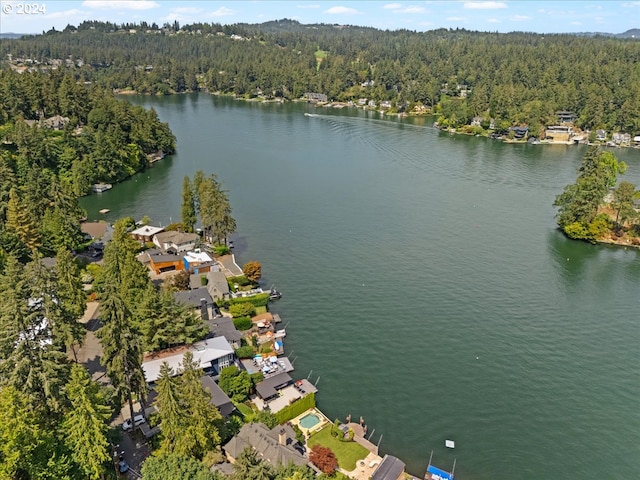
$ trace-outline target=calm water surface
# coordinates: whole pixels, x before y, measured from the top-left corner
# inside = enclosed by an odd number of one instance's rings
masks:
[[[201,94],[162,98],[132,97],[131,102],[155,108],[178,137],[178,153],[104,194],[83,200],[92,219],[102,207],[112,209],[107,219],[148,214],[157,225],[179,220],[182,177],[200,170],[216,173],[228,191],[239,229],[235,242],[239,264],[255,258],[263,262],[264,284],[283,290],[284,298],[273,307],[288,323],[287,346],[299,377],[319,378],[319,407],[331,417],[363,416],[381,450],[404,459],[409,472],[422,476],[432,449],[436,466],[449,469],[457,457],[457,479],[640,478],[640,301],[640,252],[631,249],[599,247],[568,241],[555,230],[553,199],[575,177],[583,147],[506,145],[486,139],[452,136],[434,130],[427,119],[390,120],[363,111],[313,109],[307,106],[246,103]],[[630,165],[626,179],[640,184],[640,152],[620,149],[616,153]],[[456,450],[444,449],[444,439],[455,439]]]

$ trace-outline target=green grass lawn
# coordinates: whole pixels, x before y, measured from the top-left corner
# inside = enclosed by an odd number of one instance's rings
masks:
[[[251,415],[253,414],[253,410],[248,406],[242,403],[237,403],[239,404],[235,404],[236,407],[240,412],[243,416]]]
[[[267,313],[267,307],[263,306],[257,306],[256,308],[255,306],[256,315],[260,314]]]
[[[336,456],[340,467],[348,471],[355,470],[357,460],[363,459],[368,455],[369,451],[359,444],[355,442],[342,442],[331,435],[331,425],[329,425],[311,436],[307,442],[309,448],[317,444],[330,448]]]

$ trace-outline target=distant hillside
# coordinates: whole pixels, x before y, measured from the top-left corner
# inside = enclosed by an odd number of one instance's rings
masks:
[[[301,99],[309,92],[321,94],[331,101],[363,103],[400,113],[406,109],[439,114],[440,124],[451,129],[472,124],[509,133],[509,127],[527,125],[533,137],[544,135],[544,126],[558,123],[556,112],[569,112],[575,127],[583,130],[640,133],[640,70],[636,67],[640,52],[640,42],[630,37],[640,32],[634,29],[617,36],[592,33],[543,35],[519,31],[507,34],[450,29],[416,32],[407,30],[385,31],[373,28],[328,24],[305,25],[293,20],[286,19],[258,24],[227,25],[200,23],[184,25],[117,24],[93,21],[40,35],[26,35],[21,38],[0,43],[0,64],[7,65],[7,57],[16,71],[53,69],[63,65],[73,68],[76,79],[112,89],[127,89],[154,95],[204,90],[246,97]],[[320,50],[323,56],[320,63],[317,56]]]
[[[625,38],[631,38],[640,39],[640,29],[634,28],[622,33],[617,34],[602,32],[579,32],[574,35],[581,36],[591,37],[600,36],[606,37]]]
[[[11,32],[7,33],[0,33],[0,39],[17,39],[27,34],[18,33],[14,33]]]
[[[619,38],[633,38],[640,39],[640,29],[636,28],[627,31],[623,33],[618,34],[614,35]]]

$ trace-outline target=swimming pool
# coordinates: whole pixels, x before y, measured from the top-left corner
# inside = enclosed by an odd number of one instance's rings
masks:
[[[305,417],[300,418],[299,423],[300,426],[306,429],[310,429],[317,425],[321,421],[317,414],[311,413],[310,413],[304,416]]]

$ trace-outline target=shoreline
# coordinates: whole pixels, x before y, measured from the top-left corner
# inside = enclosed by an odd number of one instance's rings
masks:
[[[275,103],[280,104],[289,103],[308,103],[317,108],[331,108],[335,109],[350,108],[355,108],[366,111],[375,111],[385,116],[396,117],[416,117],[437,116],[430,110],[417,112],[413,111],[407,112],[391,112],[387,109],[374,108],[349,102],[318,102],[302,98],[296,99],[287,99],[283,97],[270,98],[259,96],[248,98],[231,93],[211,92],[206,89],[196,91],[174,92],[167,94],[156,94],[140,93],[135,90],[127,90],[113,89],[114,95],[134,95],[157,96],[182,95],[197,93],[203,93],[216,96],[229,97],[239,101],[262,103]],[[608,145],[604,142],[574,141],[560,141],[556,142],[537,139],[533,142],[513,139],[503,136],[495,138],[491,138],[491,133],[485,130],[482,134],[442,128],[435,122],[433,127],[445,133],[488,138],[502,141],[502,143],[520,145],[524,144],[545,145],[585,145],[589,146],[596,145],[611,148],[631,148],[640,149],[640,145]],[[472,128],[471,124],[464,127]]]

